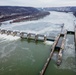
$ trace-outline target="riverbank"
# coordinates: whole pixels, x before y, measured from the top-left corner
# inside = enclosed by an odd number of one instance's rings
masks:
[[[50,14],[50,12],[39,12],[39,13],[28,16],[24,17],[21,17],[17,18],[10,22],[10,23],[14,23],[18,22],[27,21],[37,20],[42,18]]]
[[[27,21],[31,20],[29,21],[33,20],[37,20],[41,18],[46,17],[44,16],[51,14],[49,12],[38,10],[37,8],[31,7],[26,7],[12,6],[0,6],[0,22],[5,22],[3,21],[13,20],[9,23],[19,22],[23,21]],[[2,23],[0,23],[0,24],[1,24]]]
[[[73,14],[76,18],[76,12],[73,12]]]

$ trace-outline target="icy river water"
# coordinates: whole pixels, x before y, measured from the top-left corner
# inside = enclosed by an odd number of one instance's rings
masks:
[[[49,56],[52,44],[54,43],[52,42],[47,41],[45,42],[39,42],[35,43],[35,41],[28,41],[24,39],[20,39],[20,38],[15,36],[15,37],[8,35],[8,36],[3,34],[2,36],[0,33],[0,75],[40,75],[40,71],[41,71],[46,61]],[[0,27],[0,29],[14,30],[15,32],[15,30],[27,32],[29,33],[42,34],[49,36],[57,36],[59,32],[60,34],[62,24],[64,23],[64,29],[71,30],[69,31],[74,31],[74,22],[76,19],[73,15],[72,13],[68,13],[58,12],[53,11],[49,13],[51,14],[50,15],[45,17],[45,18],[39,20],[24,22],[9,24],[8,22],[10,21],[4,22],[3,23]],[[63,54],[63,58],[62,58],[63,60],[60,66],[58,67],[56,64],[56,55],[54,55],[45,73],[45,75],[76,75],[76,55],[74,41],[74,36],[72,35],[67,35],[67,38],[65,44],[65,48]]]

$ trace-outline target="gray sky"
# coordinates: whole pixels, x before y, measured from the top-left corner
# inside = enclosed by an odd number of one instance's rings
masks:
[[[27,6],[40,7],[50,7],[63,6],[76,6],[76,0],[0,0],[0,6],[6,5],[9,6]]]

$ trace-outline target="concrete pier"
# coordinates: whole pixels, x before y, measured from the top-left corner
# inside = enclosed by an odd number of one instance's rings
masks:
[[[14,31],[13,34],[13,36],[16,36],[17,35],[17,31]]]
[[[12,31],[11,32],[10,30],[6,32],[7,35],[11,35]]]
[[[60,45],[61,43],[58,56],[57,64],[59,67],[62,61],[62,53],[64,49],[65,40],[66,40],[67,31],[65,31],[64,35],[60,35],[63,37],[61,42]]]
[[[74,36],[75,46],[75,52],[76,50],[76,24],[74,29],[75,33]]]
[[[55,49],[55,47],[59,39],[60,35],[60,33],[56,38],[52,47],[50,55],[45,64],[43,68],[40,73],[40,75],[44,75],[45,72],[47,68],[52,57]]]
[[[30,39],[31,38],[31,34],[29,32],[27,35],[27,39]]]
[[[35,35],[35,41],[39,40],[38,39],[38,35]]]
[[[21,32],[20,35],[21,38],[24,38],[24,32]]]
[[[58,67],[61,63],[62,59],[62,51],[64,48],[64,44],[66,37],[67,32],[66,30],[64,34],[59,34],[55,40],[53,45],[51,51],[50,55],[45,64],[43,68],[40,73],[40,75],[44,75],[46,70],[48,66],[50,61],[51,61],[54,51],[58,50],[59,51],[57,63]]]
[[[46,35],[38,34],[30,33],[24,32],[14,31],[2,29],[0,29],[0,34],[4,34],[9,35],[21,37],[21,39],[28,39],[37,41],[41,41],[45,42],[46,40],[50,41],[54,41],[56,39],[54,38],[47,38],[47,36]],[[52,36],[51,35],[51,37],[52,37]]]
[[[6,30],[2,29],[4,30],[0,30],[1,35],[2,34],[5,34]]]

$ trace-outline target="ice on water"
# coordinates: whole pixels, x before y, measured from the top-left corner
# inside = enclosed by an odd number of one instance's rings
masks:
[[[21,37],[9,35],[8,36],[5,34],[0,34],[0,40],[4,40],[11,41],[17,40]]]

